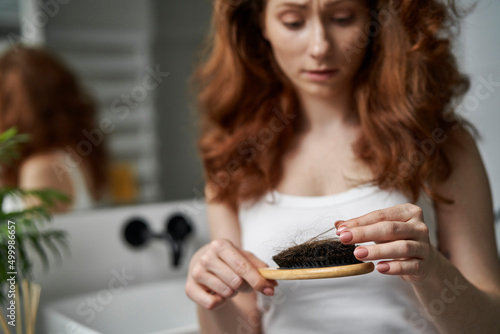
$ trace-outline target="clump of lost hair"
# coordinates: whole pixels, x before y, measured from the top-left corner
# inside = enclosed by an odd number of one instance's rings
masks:
[[[312,238],[305,242],[285,249],[273,256],[273,260],[277,263],[280,269],[287,269],[310,268],[338,266],[362,263],[353,254],[356,245],[348,245],[344,244],[336,237],[320,237],[334,229],[330,229]]]

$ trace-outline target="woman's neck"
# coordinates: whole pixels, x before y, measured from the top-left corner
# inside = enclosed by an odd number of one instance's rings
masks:
[[[327,134],[333,129],[347,125],[351,125],[356,122],[357,117],[356,104],[352,93],[342,92],[325,97],[312,95],[304,92],[298,93],[304,115],[304,119],[303,130],[309,133],[313,132],[318,134],[322,133]]]

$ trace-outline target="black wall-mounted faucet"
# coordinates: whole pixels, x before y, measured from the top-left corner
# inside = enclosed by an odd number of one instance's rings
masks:
[[[183,251],[183,242],[193,231],[192,225],[184,215],[180,214],[174,214],[167,219],[164,232],[158,233],[154,233],[144,219],[136,217],[129,220],[126,224],[123,231],[123,235],[128,244],[134,247],[143,247],[150,239],[161,239],[166,240],[172,250],[172,265],[177,268],[180,265]]]
[[[180,265],[180,261],[182,254],[182,247],[184,239],[192,232],[192,225],[188,221],[185,216],[178,214],[173,216],[167,221],[166,228],[166,233],[167,239],[172,248],[173,260],[174,267],[178,267]]]

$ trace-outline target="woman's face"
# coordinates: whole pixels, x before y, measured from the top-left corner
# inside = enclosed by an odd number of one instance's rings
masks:
[[[335,92],[344,92],[346,88],[350,89],[353,78],[356,74],[363,60],[368,39],[370,14],[365,0],[267,0],[264,18],[263,36],[270,42],[276,60],[282,70],[300,92],[325,97],[331,96]]]

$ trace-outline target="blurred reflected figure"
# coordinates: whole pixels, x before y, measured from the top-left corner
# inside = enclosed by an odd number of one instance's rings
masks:
[[[56,212],[93,207],[104,193],[106,181],[106,155],[103,142],[104,136],[95,123],[96,109],[92,100],[81,88],[75,75],[55,57],[46,50],[18,45],[8,50],[0,56],[0,133],[12,127],[17,127],[19,133],[30,135],[30,141],[22,146],[20,157],[14,164],[3,166],[0,180],[1,186],[14,186],[27,189],[53,188],[66,194],[71,198],[71,202],[56,208]]]

